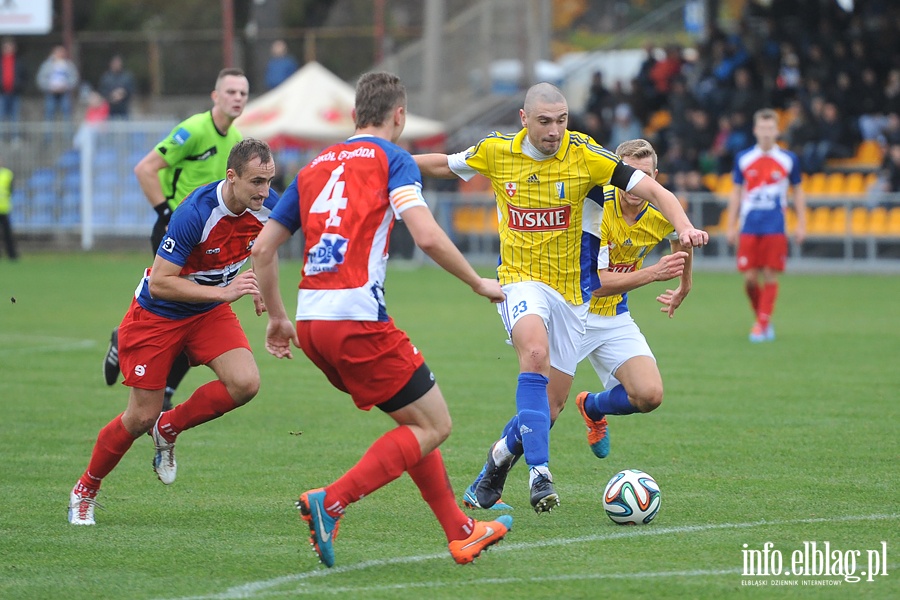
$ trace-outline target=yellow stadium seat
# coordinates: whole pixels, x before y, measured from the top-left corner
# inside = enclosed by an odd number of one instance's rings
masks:
[[[499,234],[499,221],[497,209],[496,205],[488,205],[483,208],[484,212],[483,219],[486,233],[494,233]]]
[[[474,207],[470,206],[458,206],[454,212],[453,221],[454,230],[459,234],[470,235],[478,232],[477,216]]]
[[[864,180],[865,182],[864,187],[867,192],[873,188],[878,182],[879,173],[873,171],[866,174]]]
[[[719,176],[715,173],[708,173],[703,175],[702,179],[704,184],[706,188],[712,191],[716,189],[718,182],[718,178]]]
[[[644,133],[650,136],[670,125],[672,121],[672,115],[670,111],[661,108],[652,114],[644,128]]]
[[[842,206],[837,206],[832,209],[830,218],[829,233],[836,235],[845,235],[848,227],[848,212],[846,207]]]
[[[845,175],[844,180],[843,194],[848,197],[856,197],[864,195],[866,191],[866,183],[864,175],[862,172],[855,171]]]
[[[827,161],[828,168],[836,168],[848,170],[860,170],[877,169],[881,166],[884,156],[884,151],[878,141],[874,140],[863,140],[857,147],[853,157],[842,159],[831,159]]]
[[[868,208],[860,206],[852,208],[850,215],[850,230],[853,235],[858,236],[868,235],[869,231],[869,221],[870,217]]]
[[[827,178],[825,173],[819,172],[810,175],[807,181],[807,186],[804,191],[811,196],[820,196],[825,194]]]
[[[826,235],[830,233],[829,229],[831,222],[831,209],[827,206],[818,206],[810,210],[807,221],[807,232],[811,235]]]
[[[788,234],[793,234],[796,230],[797,220],[797,216],[796,212],[792,207],[788,207],[785,212],[785,222],[786,230]]]
[[[827,195],[838,196],[843,194],[845,187],[844,174],[840,172],[835,172],[826,175],[824,193]]]
[[[719,175],[717,183],[714,190],[717,195],[725,197],[729,196],[733,189],[734,184],[731,172]]]
[[[869,216],[869,234],[877,236],[883,236],[887,234],[888,230],[888,223],[887,208],[880,206],[871,209]]]
[[[860,163],[873,166],[874,168],[880,167],[884,157],[882,148],[880,144],[877,140],[865,140],[860,143],[857,149],[854,159]]]
[[[894,207],[889,210],[887,221],[887,234],[891,236],[900,237],[900,207]]]
[[[704,228],[712,235],[723,235],[727,232],[728,214],[727,208],[721,211],[718,222],[716,223],[711,223]]]

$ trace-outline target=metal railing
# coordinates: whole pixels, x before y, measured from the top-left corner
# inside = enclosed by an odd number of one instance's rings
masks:
[[[22,123],[0,126],[4,162],[15,174],[11,219],[18,235],[77,238],[82,249],[93,249],[102,238],[130,238],[145,243],[156,217],[143,194],[133,173],[134,165],[175,126],[174,120],[154,121],[115,121],[92,127],[61,123]],[[836,195],[808,197],[807,240],[802,246],[793,245],[791,255],[794,261],[820,260],[884,266],[900,269],[900,194],[869,193],[852,197]],[[495,263],[498,248],[496,206],[491,193],[426,191],[426,196],[439,221],[465,253],[485,263]],[[727,197],[713,193],[692,193],[682,195],[693,223],[710,231],[713,243],[701,253],[700,261],[714,261],[730,257],[732,252],[724,240],[723,213]],[[313,149],[307,154],[276,154],[276,162],[292,173],[316,153]]]

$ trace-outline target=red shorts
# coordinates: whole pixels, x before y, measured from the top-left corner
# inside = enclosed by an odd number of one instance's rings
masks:
[[[192,365],[206,364],[227,351],[238,348],[251,348],[237,317],[228,303],[222,304],[207,312],[188,318],[175,320],[159,316],[143,308],[134,300],[119,327],[119,361],[126,386],[150,390],[164,389],[173,361],[182,352],[186,353]]]
[[[785,234],[740,234],[737,252],[737,262],[738,270],[742,272],[752,269],[770,268],[775,271],[784,271],[788,252],[788,241]]]
[[[334,387],[350,394],[358,408],[367,410],[392,398],[409,383],[416,370],[424,364],[424,359],[405,333],[397,328],[392,319],[386,322],[358,321],[297,321],[297,331],[301,348],[311,361],[319,367]]]

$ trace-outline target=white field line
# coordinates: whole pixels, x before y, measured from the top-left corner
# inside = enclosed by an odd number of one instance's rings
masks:
[[[734,574],[741,574],[741,568],[714,570],[696,570],[660,572],[562,575],[552,576],[504,578],[489,577],[463,582],[412,582],[373,587],[369,585],[336,587],[329,584],[319,585],[308,585],[307,581],[330,576],[373,568],[379,568],[395,564],[408,564],[432,560],[450,560],[446,552],[435,554],[366,561],[352,565],[340,566],[329,569],[324,568],[236,586],[222,592],[198,596],[179,597],[170,600],[215,600],[254,599],[286,595],[325,594],[382,590],[395,590],[467,585],[475,585],[613,579],[631,579],[673,577],[701,577]],[[868,515],[788,520],[781,520],[671,527],[628,527],[616,532],[570,538],[561,538],[523,543],[511,543],[505,542],[490,550],[491,555],[543,547],[649,536],[674,535],[719,530],[822,523],[833,523],[900,519],[900,514],[876,514]],[[297,584],[289,590],[280,591],[272,589],[293,583]]]
[[[97,341],[90,339],[64,338],[60,337],[10,334],[0,334],[0,356],[7,356],[25,354],[72,351],[96,347]]]

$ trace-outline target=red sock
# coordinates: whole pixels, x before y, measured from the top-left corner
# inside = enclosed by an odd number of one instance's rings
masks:
[[[765,283],[760,292],[758,317],[758,321],[763,328],[768,327],[771,316],[774,312],[774,308],[778,292],[778,282]]]
[[[326,493],[325,504],[328,513],[336,517],[343,513],[345,507],[391,482],[422,460],[420,445],[411,429],[405,426],[400,426],[387,432],[375,441],[357,463],[335,482],[325,488]]]
[[[237,407],[235,402],[228,392],[225,384],[217,379],[200,387],[184,402],[178,405],[169,411],[163,413],[159,421],[159,429],[165,439],[169,442],[173,442],[179,433],[186,430],[219,417]]]
[[[100,486],[102,479],[112,471],[119,462],[124,454],[129,450],[136,438],[127,431],[122,422],[122,415],[120,414],[100,430],[87,469],[80,479],[79,484],[85,488],[96,491]]]
[[[457,503],[439,450],[435,449],[407,471],[419,489],[423,498],[428,504],[443,528],[448,541],[464,539],[471,535],[474,525],[473,520],[460,509]]]
[[[755,315],[758,315],[759,311],[760,293],[760,289],[757,283],[746,281],[745,284],[745,290],[750,302]]]

